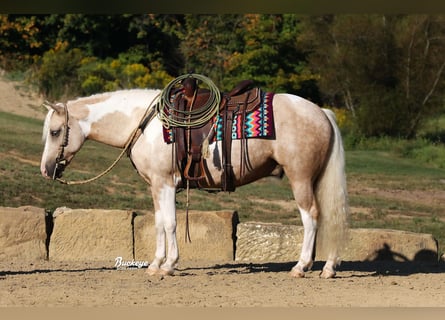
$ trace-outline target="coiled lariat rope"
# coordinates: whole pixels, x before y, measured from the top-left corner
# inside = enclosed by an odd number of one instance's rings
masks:
[[[168,129],[172,127],[180,127],[184,128],[195,127],[205,124],[217,114],[219,113],[219,108],[221,100],[221,95],[219,90],[212,80],[205,76],[198,74],[187,74],[178,77],[171,81],[162,91],[160,97],[160,103],[158,107],[158,117],[164,127]],[[209,98],[203,105],[198,108],[187,110],[179,110],[175,107],[171,97],[178,85],[185,79],[190,77],[201,81],[209,88]]]

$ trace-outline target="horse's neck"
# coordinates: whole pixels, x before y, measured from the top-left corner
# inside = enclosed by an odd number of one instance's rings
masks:
[[[91,130],[87,138],[93,140],[107,144],[116,147],[124,147],[131,135],[134,130],[138,127],[139,121],[144,111],[140,109],[130,117],[124,115],[119,113],[113,113],[108,115],[100,121],[93,123],[91,127]]]
[[[137,128],[150,102],[146,100],[140,101],[145,97],[136,97],[129,93],[128,98],[124,100],[118,101],[115,104],[107,102],[88,105],[88,115],[79,121],[81,127],[87,139],[97,141],[112,146],[121,148],[125,146],[134,130]]]

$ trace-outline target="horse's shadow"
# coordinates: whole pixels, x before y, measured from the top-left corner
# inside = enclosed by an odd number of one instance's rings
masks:
[[[385,243],[381,249],[377,250],[371,258],[364,261],[343,261],[337,269],[338,270],[337,277],[341,278],[354,277],[385,276],[389,275],[406,276],[413,274],[426,273],[445,273],[445,261],[438,259],[437,252],[429,250],[419,250],[412,261],[402,254],[391,250],[390,246]],[[289,272],[296,263],[296,260],[291,262],[265,263],[229,263],[203,268],[187,268],[180,270],[180,275],[190,275],[193,269],[208,269],[208,274],[211,275],[217,273],[251,273],[270,272],[274,273],[283,272]],[[325,261],[315,261],[311,269],[313,272],[321,271],[324,265]],[[348,275],[342,275],[342,271],[348,272]]]
[[[445,263],[442,261],[438,262],[424,261],[402,261],[375,260],[371,261],[343,261],[338,268],[337,278],[383,276],[393,275],[398,276],[406,276],[414,274],[427,273],[445,273]],[[196,275],[195,271],[204,271],[210,276],[218,274],[238,274],[261,273],[272,273],[289,272],[296,263],[295,260],[290,262],[245,263],[236,263],[219,264],[203,267],[186,267],[177,269],[176,276],[191,276]],[[0,271],[0,278],[7,276],[40,274],[53,273],[75,273],[91,271],[104,271],[117,270],[113,267],[90,267],[76,269],[65,268],[49,269],[44,269]],[[314,272],[321,271],[324,265],[324,261],[315,261],[311,269]],[[342,272],[348,272],[348,275],[342,275]],[[357,272],[357,274],[352,273]]]
[[[374,260],[372,261],[343,261],[337,269],[337,278],[361,277],[380,276],[406,276],[414,274],[427,273],[445,273],[445,262],[402,261]],[[296,261],[291,262],[245,263],[232,263],[222,264],[206,267],[198,267],[178,269],[180,276],[194,275],[194,270],[207,270],[207,275],[224,274],[237,274],[260,273],[270,273],[289,272],[296,263]],[[321,272],[325,262],[323,261],[315,261],[311,269],[312,272]],[[343,275],[342,272],[348,272],[348,275]]]
[[[42,269],[20,270],[0,270],[0,279],[3,277],[7,276],[22,275],[43,274],[52,273],[75,273],[91,271],[101,271],[114,270],[117,268],[107,267],[84,267],[86,268],[72,269],[68,268],[64,269],[60,268],[52,269]]]

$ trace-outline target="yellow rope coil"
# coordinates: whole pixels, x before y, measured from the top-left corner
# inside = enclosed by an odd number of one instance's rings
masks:
[[[198,74],[187,74],[178,77],[171,81],[162,91],[160,97],[160,102],[158,106],[158,117],[165,128],[176,127],[192,127],[199,126],[206,123],[218,113],[221,99],[220,91],[219,90],[212,80],[205,76]],[[193,110],[181,110],[175,109],[174,105],[171,100],[171,94],[176,85],[185,79],[191,77],[201,81],[209,88],[210,93],[208,101],[202,106]]]

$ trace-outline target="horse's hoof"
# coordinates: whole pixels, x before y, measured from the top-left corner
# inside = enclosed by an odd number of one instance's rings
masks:
[[[160,268],[158,274],[159,274],[163,276],[172,276],[174,273],[174,269],[166,269]]]
[[[337,273],[333,270],[329,270],[331,269],[324,268],[320,275],[320,278],[328,279],[330,278],[334,278],[336,274]]]
[[[158,274],[158,273],[160,269],[156,268],[149,268],[151,267],[147,268],[146,273],[147,274],[150,276],[154,276],[154,275]]]
[[[294,269],[293,267],[290,273],[290,276],[296,278],[303,278],[305,277],[305,273],[302,269],[298,267],[294,267]]]

